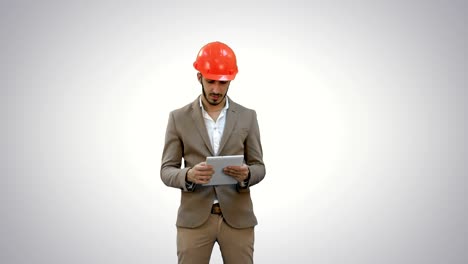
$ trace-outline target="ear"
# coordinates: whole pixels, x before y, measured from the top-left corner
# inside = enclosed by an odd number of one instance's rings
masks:
[[[202,82],[202,75],[199,71],[197,74],[197,78],[200,83]]]

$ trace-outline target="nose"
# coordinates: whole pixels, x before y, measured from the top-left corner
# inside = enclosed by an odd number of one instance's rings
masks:
[[[212,89],[213,93],[221,93],[222,89],[222,85],[219,81],[215,81],[212,86]]]

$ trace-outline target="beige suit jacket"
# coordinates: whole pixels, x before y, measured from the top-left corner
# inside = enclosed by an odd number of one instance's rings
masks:
[[[217,197],[226,223],[235,228],[245,228],[255,226],[257,221],[253,208],[250,192],[250,187],[260,182],[265,177],[265,170],[259,128],[255,111],[242,106],[229,99],[229,107],[227,111],[225,127],[219,149],[219,156],[226,155],[244,155],[245,163],[249,166],[250,178],[247,188],[242,188],[238,185],[205,186],[197,185],[191,192],[186,188],[185,179],[188,169],[205,160],[207,156],[215,156],[211,145],[199,102],[199,97],[194,102],[170,113],[166,133],[160,173],[162,181],[168,186],[181,189],[181,201],[178,213],[176,226],[181,227],[194,228],[202,225],[209,217],[214,199]]]

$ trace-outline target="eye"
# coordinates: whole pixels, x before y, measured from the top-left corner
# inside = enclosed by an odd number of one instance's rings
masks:
[[[221,82],[219,83],[223,85],[229,83],[226,81],[220,81]]]
[[[206,82],[209,83],[214,83],[215,81],[210,79],[206,79]]]

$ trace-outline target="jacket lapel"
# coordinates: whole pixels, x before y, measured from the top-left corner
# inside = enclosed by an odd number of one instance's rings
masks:
[[[215,154],[211,145],[208,133],[206,128],[205,123],[199,103],[199,99],[197,98],[192,105],[192,118],[200,135],[202,138],[206,146],[209,150],[212,155],[214,156]]]

